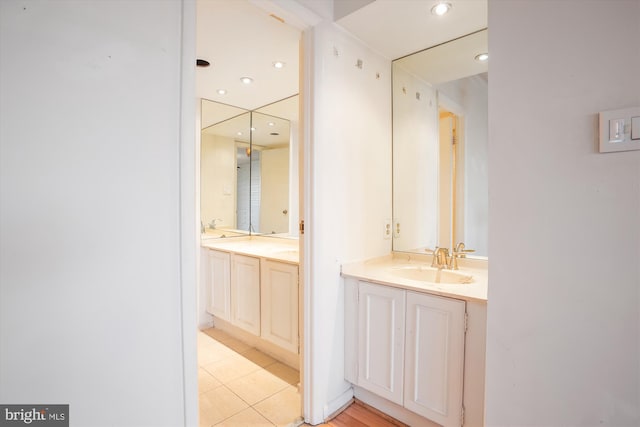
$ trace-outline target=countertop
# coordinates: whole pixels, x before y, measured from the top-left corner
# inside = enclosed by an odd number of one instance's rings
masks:
[[[462,274],[472,276],[471,282],[462,284],[433,283],[398,277],[393,271],[404,268],[431,268],[431,256],[407,254],[403,253],[395,253],[390,255],[365,261],[343,264],[341,268],[342,276],[355,278],[389,286],[471,301],[487,302],[488,278],[488,261],[473,259],[459,259],[459,270],[454,271]]]
[[[279,238],[256,236],[250,237],[212,238],[207,239],[206,237],[201,239],[201,246],[207,248],[244,255],[270,259],[272,260],[294,264],[299,264],[299,254],[298,239]]]

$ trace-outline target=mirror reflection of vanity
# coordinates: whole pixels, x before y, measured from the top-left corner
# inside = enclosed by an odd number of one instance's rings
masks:
[[[296,95],[251,111],[203,99],[201,105],[202,123],[201,140],[201,229],[203,237],[216,238],[254,235],[287,236],[296,235],[298,218],[297,211],[297,132],[298,96]]]
[[[488,257],[488,213],[487,152],[488,135],[487,120],[487,106],[488,68],[487,61],[481,61],[479,55],[488,52],[487,30],[485,29],[393,61],[393,249],[398,252],[420,252],[437,247],[454,248],[458,242],[464,242],[467,248],[475,250],[474,256]]]

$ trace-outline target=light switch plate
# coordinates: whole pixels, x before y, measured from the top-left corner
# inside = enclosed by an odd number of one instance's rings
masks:
[[[610,152],[640,150],[640,129],[636,129],[640,126],[640,107],[606,111],[599,114],[599,152],[603,153]]]
[[[392,235],[392,224],[391,219],[385,219],[384,222],[384,239],[391,239]]]
[[[640,140],[640,116],[638,117],[632,117],[631,120],[631,139],[634,140]]]

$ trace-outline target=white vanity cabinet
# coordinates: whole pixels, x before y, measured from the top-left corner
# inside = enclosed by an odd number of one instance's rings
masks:
[[[300,369],[299,344],[300,319],[299,312],[299,271],[297,247],[292,241],[269,238],[249,239],[220,239],[203,243],[201,255],[202,301],[200,307],[203,313],[203,327],[213,326],[252,347],[256,348],[283,363],[295,369]]]
[[[231,256],[231,284],[230,289],[231,319],[231,323],[240,328],[255,335],[260,335],[260,259],[258,258],[233,253]]]
[[[231,290],[230,285],[230,253],[209,249],[204,260],[207,264],[206,273],[207,292],[206,294],[207,306],[207,311],[211,314],[227,321],[231,320],[230,295]]]
[[[465,301],[440,297],[422,293],[406,291],[406,314],[404,398],[404,407],[444,426],[462,425],[462,412],[465,333]]]
[[[299,302],[298,273],[298,265],[263,259],[261,281],[261,334],[262,338],[284,349],[297,354],[299,350],[298,306]]]
[[[349,278],[345,280],[345,378],[352,383],[405,409],[444,426],[460,426],[463,422],[463,394],[466,302],[462,300],[437,296]]]
[[[358,350],[357,365],[357,371],[358,385],[395,403],[402,404],[403,396],[404,339],[405,331],[405,291],[389,287],[376,285],[365,282],[360,282],[358,292],[359,292],[358,317],[359,329],[357,339]]]

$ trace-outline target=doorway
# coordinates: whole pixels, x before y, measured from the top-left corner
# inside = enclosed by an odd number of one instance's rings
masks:
[[[300,30],[290,27],[279,18],[243,0],[196,1],[197,29],[196,43],[198,59],[205,59],[211,65],[196,69],[196,97],[202,100],[245,110],[253,118],[255,110],[298,94]],[[300,375],[297,371],[253,346],[252,341],[241,334],[235,335],[225,328],[216,328],[217,320],[202,310],[205,304],[199,302],[198,358],[198,377],[201,426],[236,422],[240,425],[249,425],[267,422],[276,425],[287,425],[301,418],[302,410]],[[248,201],[241,201],[240,183],[236,180],[234,196],[237,200],[236,206],[248,206],[251,211],[256,211],[250,184],[247,188]],[[233,231],[247,230],[250,237],[258,227],[254,226],[254,212],[250,212],[248,225]],[[285,55],[282,59],[272,47],[294,49],[296,58]],[[214,211],[211,215],[219,231],[225,224],[225,218]],[[257,173],[252,155],[249,183],[253,183],[253,178]],[[212,126],[218,122],[205,121],[203,114],[199,129]],[[278,210],[285,213],[298,207],[296,198],[295,204]],[[198,291],[200,301],[205,297],[206,292],[200,283]],[[199,134],[196,139],[198,158],[201,144]],[[202,231],[210,221],[200,221]],[[201,266],[207,261],[200,256]],[[199,169],[196,173],[198,181],[201,175]],[[202,218],[199,207],[196,216]],[[297,122],[291,129],[299,129]],[[225,189],[221,197],[229,195]],[[278,85],[280,79],[287,84]],[[250,132],[256,131],[252,123]],[[202,182],[196,185],[202,189]],[[230,233],[222,233],[228,238]]]

